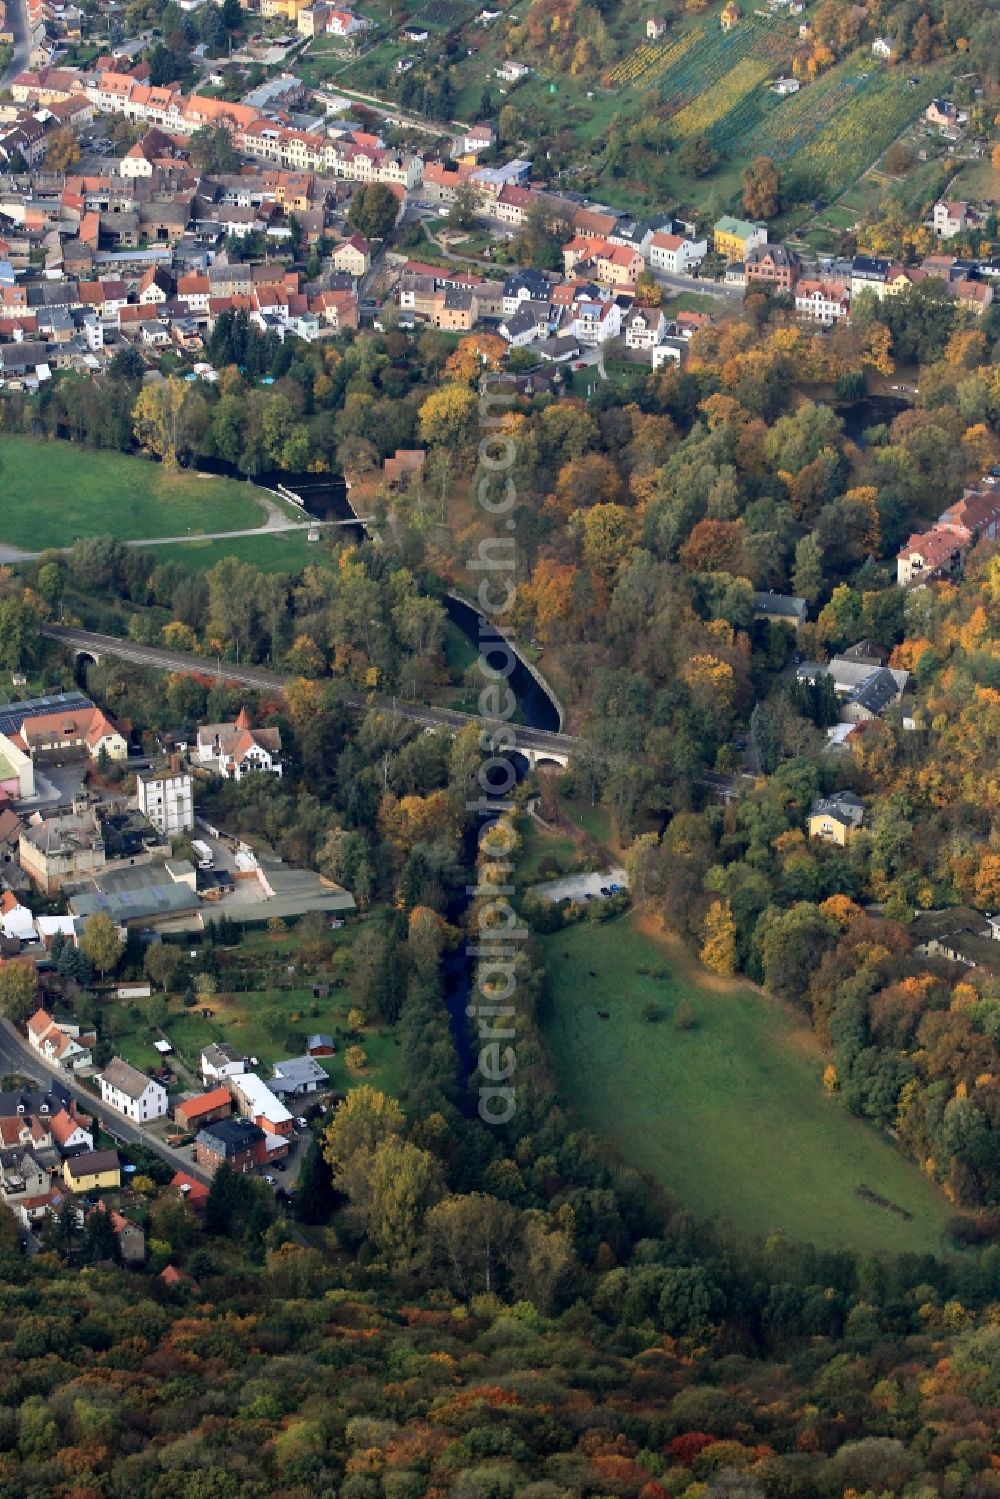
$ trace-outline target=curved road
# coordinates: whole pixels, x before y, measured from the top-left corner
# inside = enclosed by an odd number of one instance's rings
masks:
[[[7,0],[6,19],[14,38],[13,54],[10,63],[0,76],[0,89],[9,89],[18,73],[27,69],[30,55],[30,46],[27,16],[26,0]]]
[[[240,667],[228,662],[218,664],[214,671],[210,658],[135,644],[116,637],[46,623],[39,631],[43,637],[97,656],[108,655],[148,668],[203,676],[217,674],[226,682],[265,691],[281,692],[297,678],[260,667]],[[426,726],[456,732],[470,723],[489,722],[479,716],[356,692],[345,693],[345,702],[349,707],[363,711],[372,706],[398,714],[401,718]],[[574,752],[578,743],[573,736],[520,726],[511,726],[518,748],[568,755]]]

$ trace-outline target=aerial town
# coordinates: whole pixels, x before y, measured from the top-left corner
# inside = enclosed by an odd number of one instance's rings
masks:
[[[1000,12],[993,1],[681,0],[655,13],[630,0],[356,0],[0,0],[0,1289],[3,1295],[0,1499],[940,1499],[1000,1499],[1000,145]]]

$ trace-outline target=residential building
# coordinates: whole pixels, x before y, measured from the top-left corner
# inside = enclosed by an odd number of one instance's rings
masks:
[[[897,43],[881,35],[873,41],[871,48],[872,54],[882,60],[894,61],[898,53]]]
[[[943,910],[918,912],[908,929],[916,939],[914,951],[922,956],[936,956],[971,967],[982,967],[994,971],[1000,970],[1000,950],[993,938],[993,930],[989,919],[976,910],[961,906]]]
[[[733,0],[729,0],[720,15],[720,26],[723,32],[731,31],[739,22],[741,18],[741,12]]]
[[[959,116],[957,107],[952,101],[939,98],[934,98],[925,110],[925,118],[929,123],[941,126],[953,126],[958,123]]]
[[[187,1129],[198,1129],[217,1120],[229,1117],[233,1109],[233,1097],[226,1087],[220,1085],[213,1089],[184,1100],[174,1106],[174,1121]]]
[[[488,123],[479,123],[467,130],[462,143],[464,152],[469,155],[477,156],[483,152],[492,149],[497,139],[492,125]]]
[[[968,203],[961,201],[939,201],[934,206],[932,217],[932,227],[937,238],[947,240],[965,232],[969,226],[969,218]]]
[[[817,838],[845,846],[852,833],[862,826],[864,815],[864,803],[849,791],[842,791],[825,798],[818,799],[812,803],[808,820],[808,833],[810,838]]]
[[[887,708],[899,701],[901,693],[895,673],[887,668],[877,668],[871,671],[863,668],[867,673],[860,683],[850,691],[841,707],[841,722],[856,723],[865,722],[880,717]]]
[[[847,319],[850,312],[850,293],[839,286],[812,279],[800,279],[795,286],[795,308],[799,314],[825,326]]]
[[[115,1057],[96,1079],[100,1088],[102,1101],[136,1123],[147,1123],[166,1114],[168,1107],[168,1094],[162,1084],[150,1078],[122,1058]]]
[[[40,1162],[32,1151],[18,1149],[10,1152],[0,1152],[0,1198],[13,1211],[24,1226],[30,1227],[44,1217],[46,1213],[56,1209],[62,1201],[62,1193],[53,1187],[51,1169]]]
[[[620,246],[609,246],[596,255],[596,272],[598,280],[615,287],[633,289],[639,277],[645,269],[645,260],[640,252]]]
[[[0,892],[0,934],[9,941],[32,944],[38,941],[38,933],[35,926],[35,919],[31,909],[22,904],[15,893],[10,889]]]
[[[897,555],[897,583],[904,587],[946,576],[954,571],[973,542],[981,537],[992,541],[1000,537],[1000,481],[991,476],[981,482],[979,488],[967,490],[960,501],[941,513],[935,525],[922,533],[913,533]]]
[[[146,1254],[145,1233],[143,1228],[131,1219],[99,1200],[91,1213],[107,1213],[116,1236],[122,1261],[127,1266],[142,1266],[145,1262]]]
[[[503,286],[503,312],[505,316],[511,316],[517,311],[520,304],[525,301],[549,301],[552,287],[552,283],[544,273],[530,268],[515,271],[505,279]]]
[[[383,465],[383,483],[396,488],[406,487],[422,473],[426,457],[426,451],[422,449],[414,450],[397,449],[394,456],[385,458]]]
[[[276,728],[252,729],[248,713],[244,707],[234,723],[217,723],[200,727],[197,736],[197,753],[199,762],[208,767],[224,778],[239,781],[247,774],[256,771],[266,772],[281,776],[282,772],[280,729]]]
[[[626,314],[623,323],[626,346],[631,349],[647,350],[660,340],[665,330],[666,319],[661,309],[636,305]]]
[[[531,74],[532,69],[526,65],[512,60],[508,60],[495,70],[496,76],[503,81],[512,83],[517,82]]]
[[[648,40],[657,41],[663,37],[666,31],[666,21],[664,17],[659,15],[652,15],[647,18],[646,25],[646,35]]]
[[[177,1193],[181,1200],[185,1201],[196,1214],[203,1211],[207,1203],[210,1189],[197,1178],[184,1171],[177,1171],[171,1180],[170,1185]]]
[[[897,582],[902,588],[949,575],[958,564],[969,539],[963,529],[952,526],[936,526],[926,532],[913,534],[897,554]]]
[[[137,775],[136,789],[139,811],[168,839],[194,829],[193,783],[190,772],[181,768],[179,757],[174,757],[172,763],[164,769],[141,772]]]
[[[365,275],[370,267],[371,261],[369,241],[359,234],[353,234],[335,246],[331,259],[333,270],[346,273],[358,279]]]
[[[201,1052],[201,1075],[206,1084],[223,1081],[245,1072],[247,1060],[241,1051],[228,1043],[220,1042],[211,1044]]]
[[[310,1057],[335,1055],[337,1047],[333,1037],[325,1033],[315,1033],[307,1038],[307,1053]]]
[[[798,280],[801,269],[801,261],[798,255],[779,244],[753,246],[744,257],[744,273],[748,288],[759,285],[770,291],[781,294],[790,292]]]
[[[767,243],[767,230],[765,226],[738,219],[730,215],[724,215],[716,223],[713,230],[713,247],[716,254],[727,261],[744,260],[751,249]]]
[[[117,1149],[84,1152],[66,1159],[63,1165],[63,1180],[69,1190],[79,1193],[117,1189],[121,1186],[121,1169]]]
[[[648,247],[650,268],[677,275],[687,274],[705,258],[708,248],[706,240],[694,240],[680,234],[657,232],[650,237]]]
[[[328,1076],[321,1064],[308,1055],[276,1062],[273,1067],[273,1074],[268,1083],[269,1088],[277,1096],[283,1099],[300,1097],[329,1089],[330,1084]]]
[[[26,716],[22,721],[14,741],[36,761],[81,754],[95,760],[104,752],[112,760],[124,760],[128,755],[127,727],[116,722],[92,703],[60,711]]]
[[[852,302],[864,291],[871,291],[880,299],[885,296],[887,279],[891,264],[887,259],[857,254],[852,261],[850,293]]]
[[[79,1025],[72,1022],[58,1022],[46,1011],[40,1008],[27,1022],[27,1037],[30,1045],[44,1058],[70,1072],[77,1071],[93,1064],[93,1048],[96,1043],[96,1035],[89,1033],[83,1034]]]
[[[245,1174],[264,1164],[268,1158],[264,1129],[248,1119],[227,1118],[210,1123],[199,1129],[195,1142],[195,1160],[202,1169],[214,1173],[224,1163],[233,1170]]]
[[[755,592],[753,598],[753,614],[755,618],[788,625],[797,630],[807,617],[806,599],[796,596],[787,596],[771,592]]]

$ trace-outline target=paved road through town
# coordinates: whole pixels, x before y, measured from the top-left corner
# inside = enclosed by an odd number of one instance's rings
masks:
[[[6,11],[6,22],[14,38],[13,52],[9,64],[0,76],[0,89],[8,90],[18,73],[27,69],[30,55],[30,47],[26,0],[7,0]]]
[[[23,1040],[13,1025],[0,1017],[0,1071],[3,1075],[14,1074],[41,1080],[43,1085],[47,1078],[57,1080],[77,1101],[84,1112],[97,1118],[108,1131],[125,1143],[145,1146],[152,1151],[174,1170],[182,1170],[208,1185],[212,1177],[193,1163],[191,1150],[181,1151],[168,1146],[147,1129],[141,1128],[103,1104],[88,1090],[59,1068],[49,1064]]]

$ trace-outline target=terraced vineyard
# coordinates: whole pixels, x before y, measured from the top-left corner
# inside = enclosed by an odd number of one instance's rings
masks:
[[[677,116],[696,102],[714,109],[716,100],[723,104],[714,117],[720,119],[739,104],[742,98],[762,81],[789,62],[796,35],[792,27],[779,21],[761,24],[747,20],[727,35],[710,22],[694,34],[700,36],[699,46],[687,49],[660,77],[660,97]]]
[[[815,173],[829,196],[841,193],[881,154],[916,114],[924,109],[942,85],[939,76],[926,73],[917,87],[911,88],[904,77],[864,67],[858,57],[802,91],[769,115],[756,134],[753,148],[779,162],[794,159],[796,167]]]
[[[682,138],[706,132],[732,116],[741,114],[743,105],[756,104],[755,95],[759,93],[762,84],[772,70],[772,64],[753,58],[742,58],[722,79],[714,88],[698,97],[679,111],[671,120],[671,130]],[[758,112],[755,108],[751,114],[755,120]]]
[[[608,73],[606,81],[611,86],[632,86],[644,90],[653,87],[670,67],[702,40],[703,32],[692,29],[667,48],[645,43],[620,62]]]

